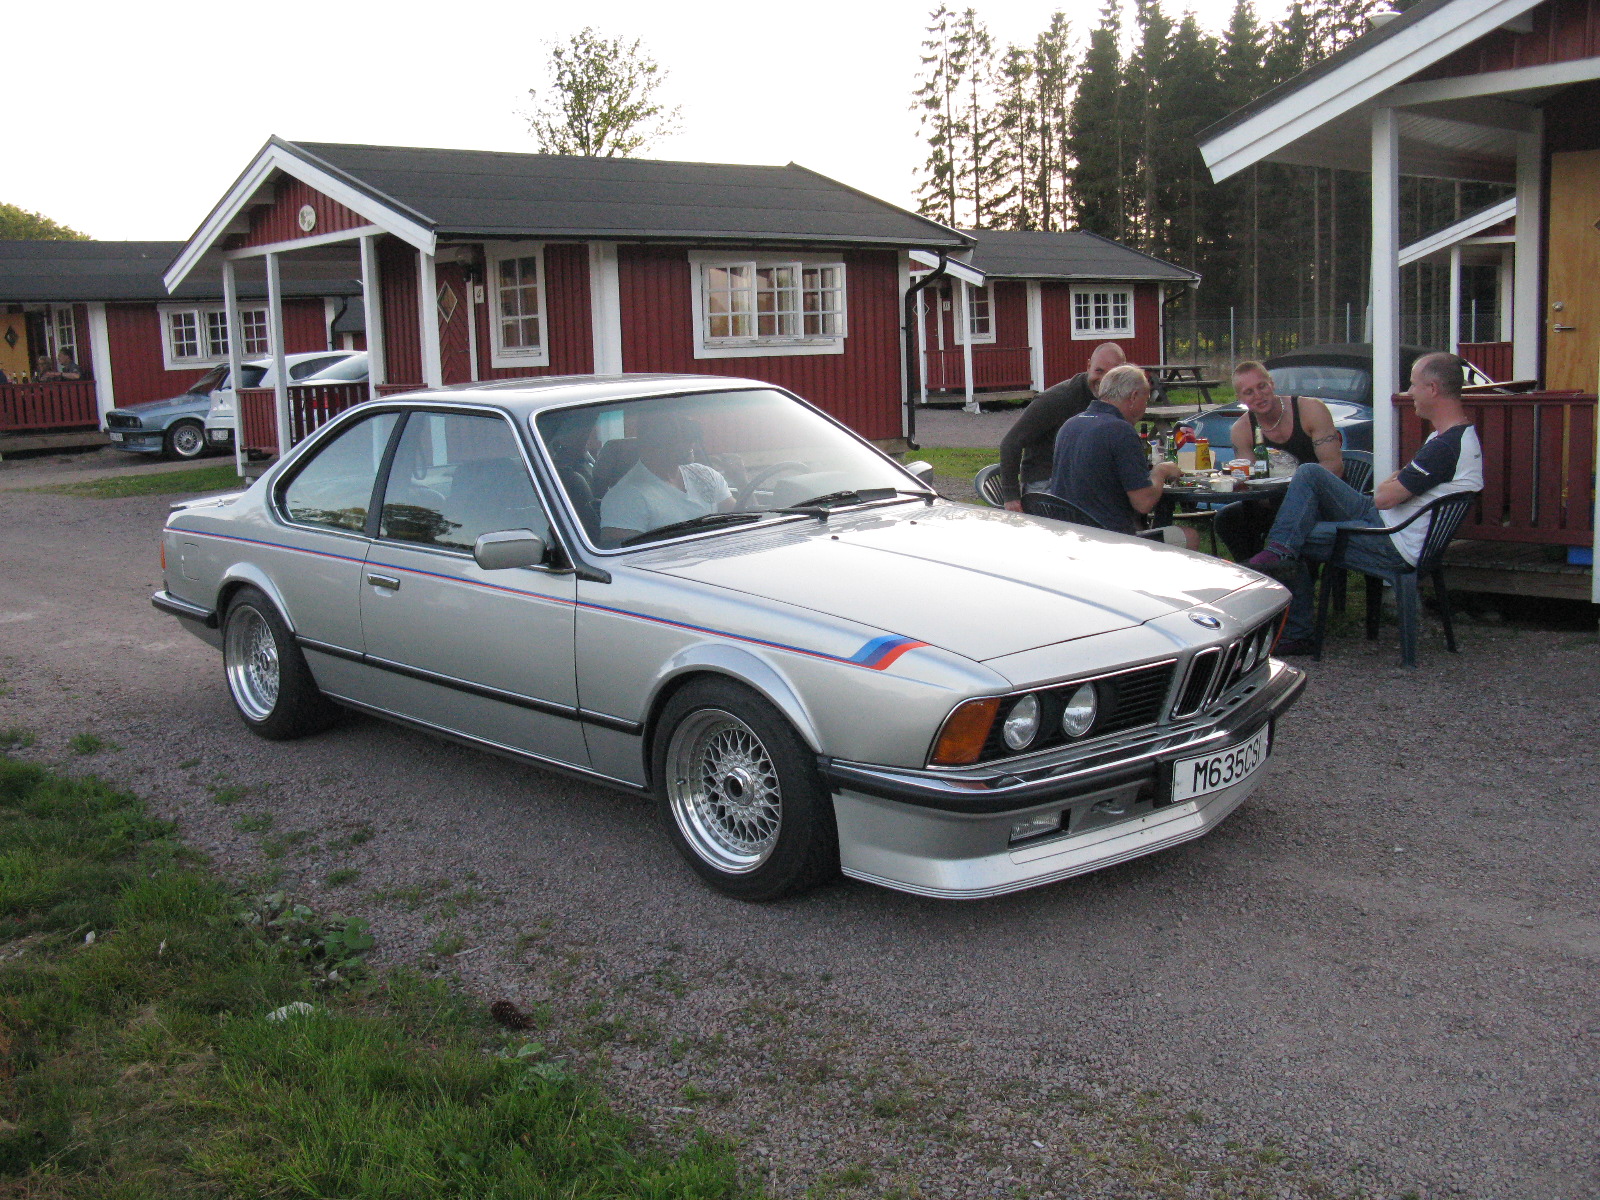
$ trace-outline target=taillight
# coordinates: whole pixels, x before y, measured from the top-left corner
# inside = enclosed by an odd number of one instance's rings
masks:
[[[987,697],[964,702],[955,709],[946,720],[935,745],[931,760],[934,765],[952,766],[967,765],[977,761],[990,734],[1000,703],[1000,697]]]
[[[166,568],[165,540],[163,536],[160,542],[160,566],[164,576]]]

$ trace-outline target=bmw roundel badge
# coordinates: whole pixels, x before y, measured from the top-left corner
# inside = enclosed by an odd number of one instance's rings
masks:
[[[1191,612],[1187,615],[1191,621],[1205,628],[1213,630],[1220,629],[1222,623],[1220,619],[1208,614]]]

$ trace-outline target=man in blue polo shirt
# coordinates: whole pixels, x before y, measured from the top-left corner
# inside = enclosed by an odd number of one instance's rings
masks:
[[[1163,462],[1150,466],[1147,447],[1133,426],[1144,414],[1151,393],[1146,373],[1134,365],[1121,365],[1106,372],[1100,382],[1097,398],[1078,415],[1065,422],[1057,436],[1049,492],[1078,506],[1103,529],[1183,545],[1189,544],[1188,531],[1175,528],[1142,531],[1142,519],[1161,499],[1164,485],[1181,474],[1176,463]]]
[[[1294,595],[1277,654],[1300,654],[1312,652],[1314,609],[1310,579],[1297,560],[1326,561],[1340,526],[1399,525],[1425,505],[1454,492],[1483,490],[1482,446],[1462,404],[1464,361],[1452,354],[1436,353],[1418,358],[1412,367],[1408,394],[1419,416],[1435,428],[1411,462],[1377,485],[1371,497],[1361,494],[1318,464],[1303,464],[1296,471],[1263,550],[1246,564],[1286,581]],[[1346,560],[1358,570],[1364,563],[1382,568],[1415,566],[1426,540],[1431,515],[1388,537],[1371,535],[1349,539]]]

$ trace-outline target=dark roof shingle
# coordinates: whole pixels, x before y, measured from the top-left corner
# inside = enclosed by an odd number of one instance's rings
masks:
[[[1094,233],[1078,230],[1062,232],[963,230],[977,242],[971,257],[972,266],[995,278],[1143,280],[1185,282],[1199,278],[1199,274],[1132,249]]]
[[[0,301],[55,303],[220,298],[220,284],[188,281],[171,297],[162,281],[165,268],[183,247],[184,242],[136,241],[0,240]],[[284,282],[286,295],[339,295],[360,290],[352,280]],[[264,283],[246,278],[240,280],[240,296],[255,298],[265,295]]]

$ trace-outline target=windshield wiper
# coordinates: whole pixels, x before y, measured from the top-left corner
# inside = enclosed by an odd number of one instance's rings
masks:
[[[895,499],[901,495],[931,500],[932,494],[888,487],[877,488],[849,489],[827,493],[781,509],[771,510],[777,512],[810,515],[825,521],[830,510],[837,505],[854,505]]]
[[[758,512],[712,512],[662,526],[630,536],[619,543],[621,548],[670,536],[676,533],[701,528],[708,528],[726,524],[745,524],[760,520],[767,514]]]

